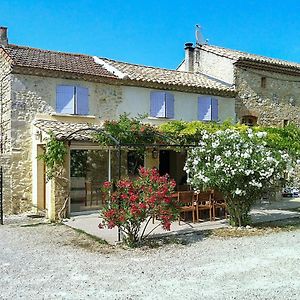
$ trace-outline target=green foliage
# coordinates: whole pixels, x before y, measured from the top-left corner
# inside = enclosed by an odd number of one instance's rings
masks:
[[[267,143],[269,147],[275,148],[279,150],[285,150],[289,152],[289,154],[293,156],[294,158],[299,159],[300,157],[300,131],[299,127],[294,124],[291,124],[287,126],[282,128],[283,127],[269,127],[259,128],[259,130],[262,130],[267,132],[268,133],[267,138]]]
[[[39,156],[38,159],[42,159],[45,162],[47,171],[47,180],[49,180],[53,178],[58,170],[63,164],[67,153],[67,148],[65,144],[61,141],[58,141],[55,136],[52,132],[49,132],[49,137],[46,144],[46,150],[44,154]]]
[[[152,144],[155,142],[161,142],[162,137],[159,136],[159,132],[157,128],[148,124],[142,123],[142,119],[146,116],[140,116],[136,118],[129,118],[128,114],[121,114],[118,121],[113,120],[109,121],[105,121],[104,125],[104,129],[106,133],[108,133],[122,144],[129,145],[143,145]],[[105,134],[99,133],[96,138],[99,143],[103,145],[114,145],[114,141]]]
[[[248,126],[243,124],[232,124],[230,120],[220,123],[196,121],[189,122],[183,121],[171,121],[160,125],[159,130],[164,134],[174,139],[178,139],[180,144],[193,144],[201,140],[203,130],[209,133],[214,133],[219,130],[233,129],[239,132],[246,137]],[[265,140],[267,144],[270,148],[287,151],[293,158],[300,159],[300,128],[294,124],[291,124],[285,127],[278,127],[272,126],[268,127],[258,126],[252,127],[254,132],[267,132],[268,134]]]
[[[243,124],[233,124],[231,120],[227,120],[222,123],[195,121],[189,122],[176,120],[164,123],[157,127],[149,124],[141,123],[146,116],[140,116],[136,118],[129,118],[129,114],[122,114],[118,121],[105,121],[104,126],[105,132],[108,133],[123,144],[132,145],[139,151],[143,152],[146,145],[155,143],[168,144],[176,143],[179,144],[196,144],[202,137],[202,133],[204,130],[209,133],[214,133],[219,130],[234,129],[246,137],[248,126]],[[284,127],[265,127],[259,126],[253,127],[253,132],[258,132],[263,131],[268,133],[266,140],[268,146],[275,149],[287,151],[292,157],[300,159],[300,128],[293,124]],[[103,145],[114,145],[113,141],[105,134],[97,134],[96,140]]]
[[[267,145],[265,140],[267,136],[266,132],[259,131],[255,133],[252,129],[248,129],[245,133],[234,129],[227,129],[209,133],[206,131],[202,131],[202,138],[199,142],[198,146],[189,151],[185,167],[186,172],[189,176],[187,181],[197,190],[215,189],[219,190],[225,195],[230,215],[231,224],[236,226],[246,225],[250,222],[249,213],[250,209],[256,200],[260,199],[269,188],[274,186],[289,173],[292,175],[292,162],[288,154],[284,151],[278,150]]]
[[[70,162],[70,169],[71,177],[86,177],[87,171],[87,164],[88,154],[88,150],[73,150],[71,151]]]

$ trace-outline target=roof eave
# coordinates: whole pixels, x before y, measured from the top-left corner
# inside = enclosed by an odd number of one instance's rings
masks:
[[[26,66],[14,65],[12,69],[12,73],[15,74],[29,75],[47,77],[61,78],[72,79],[77,79],[90,81],[95,82],[113,83],[111,82],[117,83],[121,80],[113,76],[98,75],[88,74],[86,73],[70,72],[58,70],[53,70],[40,68],[30,67]]]
[[[7,52],[4,47],[0,46],[0,55],[12,66],[14,65],[14,61],[13,60]]]
[[[300,68],[295,67],[285,66],[274,63],[266,62],[262,62],[252,59],[246,58],[248,59],[243,58],[245,59],[240,59],[233,64],[237,67],[246,67],[261,70],[269,71],[286,74],[289,75],[300,75]]]
[[[125,79],[127,80],[122,80],[121,84],[123,85],[130,86],[142,87],[173,91],[203,94],[221,96],[229,97],[233,97],[237,94],[234,88],[222,89],[215,88],[209,87],[200,87],[183,85],[173,84],[160,83],[158,82],[144,81],[129,79]]]

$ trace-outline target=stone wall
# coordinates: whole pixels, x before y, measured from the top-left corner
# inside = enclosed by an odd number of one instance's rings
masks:
[[[10,140],[11,142],[10,134],[10,130],[11,126],[10,122],[11,116],[11,81],[12,77],[10,74],[10,66],[4,59],[0,57],[0,100],[1,98],[0,105],[0,112],[1,110],[0,123],[1,128],[2,142],[3,150],[1,154],[11,154],[11,149]]]
[[[300,77],[265,71],[260,70],[236,68],[236,86],[238,93],[236,100],[236,110],[238,118],[246,115],[250,115],[258,117],[258,124],[265,125],[276,125],[283,126],[284,120],[298,124],[300,124]],[[261,87],[261,78],[266,77],[265,87]]]
[[[10,132],[11,125],[10,121],[11,117],[11,84],[10,65],[4,59],[0,57],[0,133],[1,137],[0,146],[0,162],[3,169],[3,204],[4,214],[8,211],[13,212],[15,208],[11,200],[12,198],[12,187],[11,164],[11,143]]]
[[[10,164],[5,165],[6,182],[10,182],[11,194],[5,197],[5,213],[17,213],[31,209],[32,205],[32,132],[31,124],[37,114],[46,114],[55,113],[56,99],[56,87],[58,84],[81,85],[89,88],[90,106],[90,114],[105,119],[109,119],[116,118],[116,110],[122,98],[122,92],[120,87],[105,84],[55,78],[51,78],[28,75],[12,74],[8,85],[9,93],[5,98],[7,103],[5,110],[8,120],[5,151],[10,153]],[[54,193],[58,193],[56,188]],[[57,207],[57,202],[54,207]]]
[[[16,208],[11,200],[12,198],[12,186],[11,165],[11,156],[9,155],[4,155],[6,154],[0,156],[0,163],[3,169],[3,207],[4,213],[9,212],[14,212]]]

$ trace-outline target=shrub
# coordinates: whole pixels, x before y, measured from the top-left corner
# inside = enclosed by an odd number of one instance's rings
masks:
[[[151,218],[155,216],[161,223],[153,229],[160,225],[166,230],[170,230],[171,222],[178,217],[178,209],[177,200],[171,197],[176,184],[174,180],[170,180],[168,176],[160,176],[156,169],[148,170],[144,168],[140,168],[138,177],[132,180],[128,179],[123,179],[116,182],[115,186],[110,182],[105,182],[103,186],[103,190],[108,200],[101,212],[102,222],[99,227],[106,226],[109,228],[119,227],[126,237],[125,240],[130,247],[135,246],[150,234],[144,235]],[[143,222],[145,223],[142,229]]]
[[[247,129],[246,134],[232,129],[226,129],[210,133],[203,130],[201,134],[202,138],[197,147],[189,151],[185,169],[188,174],[188,182],[196,189],[203,190],[211,188],[218,189],[224,194],[227,203],[230,216],[230,221],[232,225],[243,226],[249,223],[249,211],[254,202],[260,198],[267,189],[285,177],[285,173],[291,170],[291,161],[288,154],[280,150],[274,148],[268,147],[265,141],[267,134],[266,132],[254,132],[250,129]]]

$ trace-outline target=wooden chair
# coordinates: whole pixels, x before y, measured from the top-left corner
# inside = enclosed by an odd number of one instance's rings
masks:
[[[196,210],[197,214],[197,218],[198,222],[200,220],[199,216],[201,211],[209,211],[209,217],[211,222],[212,220],[213,203],[212,198],[212,191],[204,191],[206,192],[201,192],[197,194],[197,205]],[[201,220],[203,221],[202,218]]]
[[[186,184],[182,185],[177,185],[177,191],[191,191],[191,186]]]
[[[216,190],[214,190],[213,193],[213,220],[215,220],[216,216],[216,210],[218,209],[222,211],[224,211],[224,215],[226,219],[227,217],[227,206],[226,202],[222,193]]]
[[[188,212],[192,212],[192,219],[194,224],[195,222],[195,217],[196,207],[194,197],[194,191],[180,191],[182,192],[178,192],[178,199],[179,205],[181,205],[179,212],[180,213],[179,218],[179,223],[180,225],[181,217],[181,213],[184,213],[184,221],[185,219],[185,213]]]

